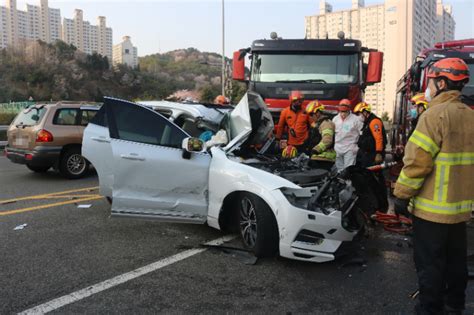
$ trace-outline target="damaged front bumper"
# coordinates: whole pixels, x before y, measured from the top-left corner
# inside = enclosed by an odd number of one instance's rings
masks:
[[[344,220],[342,211],[334,210],[326,212],[310,210],[303,208],[301,204],[291,204],[281,189],[271,191],[278,205],[276,211],[277,220],[279,225],[279,231],[280,243],[279,248],[281,256],[292,259],[315,262],[325,262],[334,260],[337,251],[343,242],[352,241],[359,230],[349,228],[350,225]]]

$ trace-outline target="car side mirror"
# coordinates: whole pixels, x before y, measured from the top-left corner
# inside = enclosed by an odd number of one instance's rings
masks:
[[[189,137],[184,139],[183,138],[182,144],[183,154],[183,158],[188,159],[192,158],[191,157],[191,153],[194,152],[204,152],[205,150],[205,145],[204,143],[201,139],[197,138]]]

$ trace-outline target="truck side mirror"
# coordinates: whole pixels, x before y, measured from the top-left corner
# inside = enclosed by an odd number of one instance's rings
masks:
[[[383,52],[370,52],[369,55],[369,61],[367,69],[366,79],[366,83],[370,85],[371,84],[377,83],[381,82],[383,65]]]
[[[233,54],[233,62],[232,60],[233,66],[233,79],[239,81],[245,81],[245,54],[243,57],[241,52],[236,50]]]

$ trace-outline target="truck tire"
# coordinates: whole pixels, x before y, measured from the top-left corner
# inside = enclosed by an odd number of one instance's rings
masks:
[[[279,236],[277,223],[274,214],[268,205],[261,198],[249,193],[243,193],[239,201],[238,212],[239,210],[239,229],[244,246],[253,252],[256,257],[270,257],[278,255],[279,243]]]
[[[72,179],[78,179],[82,177],[87,173],[89,162],[81,155],[81,151],[79,147],[73,147],[66,150],[62,155],[59,162],[59,171],[61,175],[67,178]]]

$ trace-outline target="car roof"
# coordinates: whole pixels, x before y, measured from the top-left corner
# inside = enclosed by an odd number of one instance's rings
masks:
[[[141,105],[152,108],[154,110],[167,110],[172,112],[172,117],[175,118],[184,113],[193,117],[203,117],[207,119],[212,120],[232,110],[234,108],[230,106],[213,105],[209,104],[191,103],[181,103],[166,101],[139,101],[138,103]]]
[[[102,104],[102,103],[91,102],[83,101],[58,101],[56,102],[38,102],[33,105],[30,106],[33,107],[38,107],[42,106],[51,107],[59,107],[80,108],[84,107],[85,108],[94,110],[94,109],[98,110]]]

